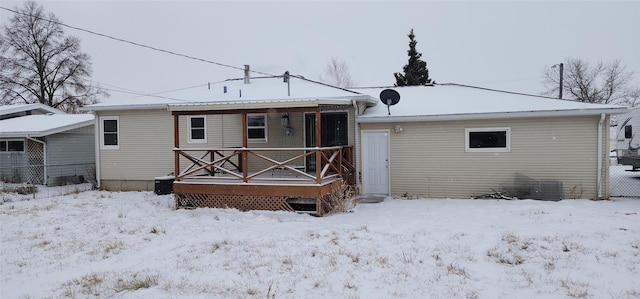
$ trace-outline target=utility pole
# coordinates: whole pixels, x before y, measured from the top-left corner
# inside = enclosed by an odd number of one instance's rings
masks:
[[[563,87],[563,63],[560,63],[559,66],[559,77],[560,75],[559,84],[559,99],[562,99]]]
[[[557,66],[559,66],[559,94],[558,98],[561,99],[562,99],[563,89],[563,63],[558,63],[560,64],[553,65],[552,68],[554,68]]]

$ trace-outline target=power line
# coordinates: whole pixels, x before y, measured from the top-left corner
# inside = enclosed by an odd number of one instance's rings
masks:
[[[220,66],[244,71],[244,68],[221,63],[176,52],[155,47],[131,41],[116,37],[86,29],[65,24],[61,22],[38,17],[36,18],[38,19],[60,25],[65,27],[84,32],[106,38],[140,47],[141,47],[164,53],[181,57]],[[35,17],[28,14],[4,7],[0,6],[0,8],[21,15]],[[266,73],[258,71],[250,70],[251,72],[263,75],[274,76],[273,74]]]
[[[468,83],[471,84],[481,84],[496,83],[500,83],[513,82],[520,81],[539,80],[544,78],[542,77],[537,77],[533,78],[526,78],[514,79],[506,80],[494,81],[480,82]]]
[[[134,98],[143,97],[155,97],[168,99],[180,101],[188,101],[186,100],[161,95],[163,94],[190,89],[208,86],[212,84],[216,84],[224,82],[229,80],[220,80],[222,81],[210,82],[208,83],[174,89],[165,91],[149,93],[137,91],[109,84],[99,82],[95,82],[101,85],[110,86],[113,88],[109,88],[101,87],[104,89],[110,91],[136,95]]]

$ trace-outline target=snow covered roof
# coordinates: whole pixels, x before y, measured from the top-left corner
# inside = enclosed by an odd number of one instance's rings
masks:
[[[289,83],[284,82],[283,76],[252,77],[249,84],[244,84],[244,78],[232,79],[191,88],[165,93],[118,100],[112,100],[108,102],[85,106],[84,110],[100,111],[104,110],[143,109],[167,109],[170,105],[172,110],[221,109],[245,109],[256,106],[265,107],[287,107],[294,103],[312,102],[318,104],[328,103],[333,104],[350,104],[351,100],[364,101],[372,105],[376,105],[377,99],[357,92],[306,79],[302,77],[294,76],[289,76]]]
[[[611,105],[593,104],[501,91],[455,84],[438,84],[432,86],[356,88],[352,90],[378,98],[381,91],[388,88],[396,90],[401,96],[399,103],[390,107],[390,115],[388,115],[387,106],[381,103],[376,106],[366,109],[364,113],[356,118],[360,123],[375,122],[422,121],[473,119],[525,117],[532,116],[553,116],[616,114],[625,112],[626,107]]]
[[[43,104],[37,103],[33,103],[31,104],[20,104],[6,105],[0,106],[0,116],[20,113],[29,111],[36,112],[32,114],[45,114],[49,113],[58,114],[67,114],[64,112],[59,110]]]
[[[30,115],[0,120],[0,138],[35,137],[39,137],[46,136],[70,130],[87,126],[94,124],[94,116],[90,114],[41,114],[37,115]]]

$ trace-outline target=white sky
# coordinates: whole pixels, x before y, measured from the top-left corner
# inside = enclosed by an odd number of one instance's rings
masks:
[[[407,61],[408,33],[412,27],[415,31],[418,47],[428,65],[430,77],[440,83],[452,82],[536,94],[545,90],[540,82],[541,70],[569,57],[586,59],[592,62],[620,59],[630,71],[637,72],[634,84],[640,86],[640,41],[637,36],[640,25],[640,2],[486,2],[368,1],[346,2],[201,1],[197,2],[170,1],[160,2],[138,1],[42,1],[45,11],[54,13],[66,24],[156,47],[240,67],[250,63],[252,70],[276,74],[286,71],[313,79],[323,74],[326,63],[333,55],[347,62],[356,85],[362,86],[392,85],[395,81],[392,73],[401,71]],[[152,93],[218,81],[242,76],[242,71],[222,67],[153,51],[67,28],[64,32],[82,38],[82,50],[92,56],[94,80],[107,88],[117,87]],[[0,9],[0,23],[4,23],[13,14]],[[2,6],[13,8],[22,4],[16,1],[2,1]],[[132,97],[126,94],[111,91],[112,97]]]

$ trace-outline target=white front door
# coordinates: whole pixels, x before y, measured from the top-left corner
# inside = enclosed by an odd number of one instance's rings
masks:
[[[389,195],[389,131],[363,131],[362,136],[362,165],[363,193],[368,194],[378,194]]]

